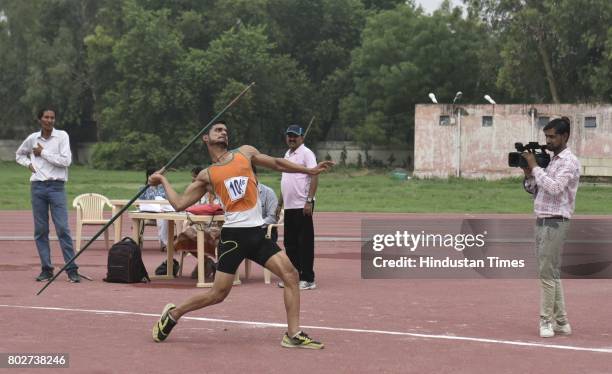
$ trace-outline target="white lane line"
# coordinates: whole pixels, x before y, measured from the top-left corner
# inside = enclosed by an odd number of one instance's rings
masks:
[[[397,331],[377,330],[360,329],[336,327],[316,326],[306,326],[301,326],[306,329],[322,330],[388,335],[405,336],[428,339],[453,340],[506,345],[554,349],[576,351],[581,351],[603,353],[612,353],[612,348],[598,348],[551,344],[545,344],[534,342],[530,342],[458,336],[414,333]],[[143,316],[150,317],[159,317],[159,314],[109,310],[99,310],[36,306],[12,305],[0,304],[0,307],[40,310],[63,311],[101,314]],[[248,325],[263,327],[273,327],[282,328],[286,327],[286,323],[277,323],[220,319],[200,317],[182,317],[182,319],[188,320],[225,323]]]
[[[356,242],[365,243],[371,240],[366,238],[343,236],[315,236],[315,242]],[[504,238],[490,239],[487,239],[487,243],[492,243],[527,244],[532,244],[536,242],[533,238],[522,239]],[[564,243],[575,244],[612,244],[612,240],[597,240],[575,239],[567,239]],[[18,236],[0,235],[0,241],[33,241],[33,236]],[[143,240],[146,241],[158,241],[158,237],[150,236],[145,236]],[[58,238],[54,236],[50,236],[49,240],[57,242]],[[81,239],[88,241],[91,237],[85,236]],[[96,241],[103,241],[103,238],[99,237]],[[282,234],[277,239],[283,239]]]
[[[33,235],[0,235],[0,241],[34,241]],[[143,240],[148,241],[157,241],[160,239],[156,236],[145,236]],[[50,235],[48,240],[54,241],[58,240],[57,236]],[[89,240],[94,236],[82,236],[82,240],[87,241]],[[98,237],[97,241],[102,241],[105,239],[102,237]]]

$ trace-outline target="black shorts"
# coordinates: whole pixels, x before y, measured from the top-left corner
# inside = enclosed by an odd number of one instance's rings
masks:
[[[271,240],[265,238],[267,229],[260,227],[249,227],[247,228],[222,228],[221,231],[218,249],[218,261],[217,270],[229,274],[234,274],[243,260],[246,258],[264,266],[268,259],[280,251],[278,245]]]

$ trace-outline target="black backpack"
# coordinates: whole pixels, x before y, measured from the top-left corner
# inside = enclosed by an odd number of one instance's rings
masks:
[[[115,283],[133,283],[146,282],[151,281],[149,277],[143,262],[140,248],[136,242],[130,237],[125,237],[119,242],[115,244],[110,248],[108,256],[107,275],[104,281]]]

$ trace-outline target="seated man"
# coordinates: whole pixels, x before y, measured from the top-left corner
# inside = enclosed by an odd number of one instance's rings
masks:
[[[166,200],[166,193],[162,185],[156,186],[149,186],[145,191],[138,199],[145,200]],[[168,238],[168,220],[156,219],[156,225],[158,229],[158,235],[160,243],[160,247],[162,252],[166,250]],[[146,183],[148,183],[149,176],[153,174],[157,170],[153,168],[148,168],[146,171]]]
[[[255,165],[252,165],[252,167],[255,177],[258,181],[258,186],[259,199],[261,204],[262,212],[262,217],[264,221],[263,228],[267,229],[269,225],[277,223],[277,217],[276,212],[278,204],[278,200],[276,195],[273,189],[262,183],[258,179],[257,169]],[[271,231],[271,239],[273,242],[277,242],[278,235],[276,226]]]

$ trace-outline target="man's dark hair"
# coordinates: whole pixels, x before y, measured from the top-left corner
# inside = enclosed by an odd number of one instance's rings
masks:
[[[203,169],[203,167],[199,166],[197,166],[192,169],[191,168],[191,173],[192,175],[196,175],[197,176]]]
[[[44,106],[38,111],[37,116],[38,119],[41,119],[44,114],[44,112],[48,111],[52,111],[55,115],[56,117],[58,116],[58,112],[57,111],[54,107],[50,106]]]
[[[148,180],[149,176],[156,172],[158,170],[155,168],[147,168],[146,171],[146,179],[145,184],[148,184]]]
[[[556,134],[568,134],[568,138],[569,137],[570,131],[570,122],[569,118],[565,117],[560,117],[562,118],[557,118],[550,121],[543,129],[543,130],[547,130],[554,129]]]
[[[226,121],[222,120],[217,120],[208,127],[205,132],[205,135],[208,135],[213,127],[218,124],[222,124],[226,126],[227,128],[227,124]]]

